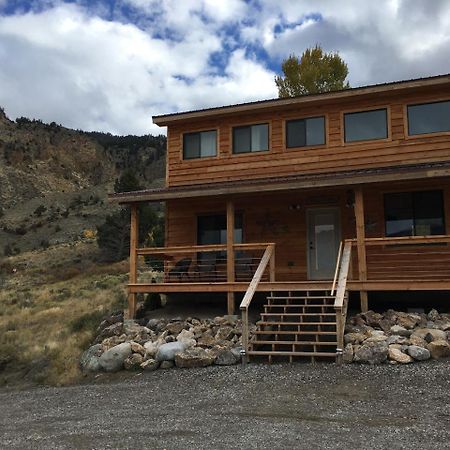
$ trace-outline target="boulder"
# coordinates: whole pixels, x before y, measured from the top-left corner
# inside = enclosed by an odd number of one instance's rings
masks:
[[[82,371],[89,372],[96,372],[101,370],[100,360],[99,362],[100,357],[103,352],[102,344],[95,344],[86,350],[82,355],[80,359],[80,367]]]
[[[422,337],[413,334],[413,335],[410,336],[409,341],[410,345],[418,346],[421,347],[425,348],[427,344],[427,343]]]
[[[174,335],[168,335],[165,337],[165,341],[166,343],[175,342],[175,340],[176,340]]]
[[[217,365],[232,365],[237,364],[240,360],[241,358],[239,353],[231,351],[233,350],[231,349],[223,348],[219,350],[218,349],[214,362]]]
[[[413,358],[407,354],[403,353],[400,349],[394,348],[393,346],[389,346],[389,359],[397,362],[403,364],[411,363],[413,360]]]
[[[364,319],[367,324],[368,325],[374,327],[379,327],[381,328],[380,324],[383,319],[382,315],[371,310],[368,311],[364,313],[361,313],[361,315]]]
[[[141,363],[140,367],[145,371],[153,371],[158,369],[160,365],[160,362],[153,359],[149,359]]]
[[[142,328],[146,328],[138,324],[135,320],[129,319],[123,321],[123,330],[126,335],[130,335],[139,333],[142,329]]]
[[[209,350],[198,347],[187,349],[183,352],[175,354],[175,363],[177,367],[184,368],[190,368],[205,367],[213,364],[215,357],[213,353]]]
[[[197,344],[198,346],[207,347],[211,347],[215,345],[216,341],[210,330],[208,330],[198,339]]]
[[[407,338],[403,336],[396,335],[392,335],[387,338],[386,342],[388,345],[395,344],[405,344],[408,342],[408,338]]]
[[[167,324],[165,328],[170,334],[174,335],[178,335],[184,328],[184,323],[180,321],[174,321],[176,322],[171,322]]]
[[[144,356],[146,352],[145,348],[140,344],[136,342],[132,341],[133,342],[130,342],[131,349],[133,353],[137,353],[141,355],[142,356]]]
[[[432,309],[427,315],[428,320],[433,321],[433,322],[439,319],[440,317],[439,313],[436,309]]]
[[[399,325],[395,325],[390,328],[390,333],[394,335],[397,335],[405,337],[409,337],[412,333],[412,331],[405,328]]]
[[[158,349],[164,342],[163,340],[159,339],[158,340],[154,342],[150,341],[144,344],[145,354],[146,358],[153,358],[156,354],[158,350]]]
[[[427,345],[427,348],[430,352],[432,358],[435,359],[439,359],[441,358],[450,356],[450,347],[449,343],[445,340],[438,339],[431,342]]]
[[[352,332],[354,333],[349,333],[344,336],[344,341],[347,345],[348,343],[352,344],[359,344],[363,342],[367,337],[368,336],[362,333],[358,333]]]
[[[125,342],[115,346],[105,352],[100,356],[99,361],[101,366],[104,371],[109,372],[115,372],[120,370],[123,368],[124,362],[131,354],[132,352],[130,343]]]
[[[137,353],[133,353],[132,355],[125,359],[124,364],[124,368],[127,370],[138,370],[143,362],[144,362],[144,358],[141,354]]]
[[[123,332],[123,325],[121,322],[117,322],[104,328],[97,337],[95,341],[97,343],[101,343],[104,339],[109,338],[113,336],[120,336]]]
[[[153,331],[156,331],[158,326],[161,320],[153,318],[147,322],[146,327]]]
[[[387,360],[388,356],[388,346],[385,340],[380,342],[369,342],[362,345],[355,351],[354,356],[354,361],[356,362],[372,364],[378,364],[383,362]]]
[[[194,334],[191,332],[187,330],[183,329],[178,335],[176,339],[177,341],[182,343],[183,345],[184,343],[185,348],[190,348],[195,346],[197,342],[194,338]]]
[[[407,329],[412,329],[421,321],[421,317],[419,316],[420,315],[401,312],[397,312],[397,324]]]
[[[423,339],[428,342],[431,342],[437,340],[446,340],[446,334],[444,331],[436,329],[430,328],[421,328],[414,330],[414,331],[411,337],[416,336]]]
[[[428,360],[431,356],[430,352],[428,349],[424,348],[414,345],[410,345],[407,350],[408,354],[413,358],[418,361]]]
[[[127,336],[124,334],[120,336],[112,336],[103,340],[101,343],[102,346],[104,351],[111,349],[113,347],[125,342],[127,340]]]
[[[176,341],[177,342],[166,343],[159,346],[158,350],[155,357],[156,361],[172,361],[175,359],[175,355],[184,351],[186,347],[184,343]]]
[[[343,362],[346,363],[351,363],[353,362],[354,354],[353,345],[350,343],[348,343],[345,347],[343,351]]]
[[[230,326],[221,326],[218,330],[215,336],[215,340],[219,342],[229,340],[234,336],[234,331],[232,327]]]

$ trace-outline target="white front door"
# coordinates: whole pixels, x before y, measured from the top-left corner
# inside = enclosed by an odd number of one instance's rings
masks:
[[[330,207],[328,208],[312,208],[307,210],[307,238],[308,278],[313,280],[332,279],[334,275],[339,244],[341,240],[340,219],[339,208]]]

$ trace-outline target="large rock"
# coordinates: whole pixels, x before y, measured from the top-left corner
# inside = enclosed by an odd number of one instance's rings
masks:
[[[380,324],[383,319],[382,315],[371,310],[368,311],[364,313],[361,313],[361,315],[369,326],[375,327],[379,327],[381,328]]]
[[[96,372],[101,370],[100,357],[103,351],[101,344],[95,344],[85,351],[82,355],[80,359],[80,366],[81,370],[88,372]]]
[[[194,338],[194,334],[191,332],[187,330],[183,329],[178,335],[176,339],[177,341],[182,343],[183,345],[184,343],[185,348],[190,348],[195,346],[196,345],[196,341]]]
[[[109,338],[115,336],[120,336],[123,332],[123,325],[121,322],[117,322],[104,328],[97,337],[95,342],[98,343],[102,342],[104,339]]]
[[[427,344],[427,343],[422,337],[413,334],[413,335],[410,336],[409,341],[410,345],[412,345],[425,348]]]
[[[354,354],[353,345],[350,343],[348,343],[345,347],[343,351],[343,362],[348,364],[353,362]]]
[[[416,336],[421,338],[425,340],[427,342],[431,342],[437,340],[446,340],[446,334],[444,331],[436,329],[430,328],[422,328],[414,330],[412,336]]]
[[[437,359],[450,356],[450,347],[449,343],[445,340],[434,340],[427,345],[427,349],[429,350],[432,357],[432,358]]]
[[[222,348],[216,352],[217,354],[214,361],[216,365],[232,365],[236,364],[240,361],[241,357],[240,358],[240,353],[236,352],[233,352],[233,349],[223,348]]]
[[[133,342],[130,342],[132,352],[140,354],[142,356],[144,356],[146,352],[145,348],[140,344],[136,342],[132,341]]]
[[[158,369],[160,365],[160,362],[153,359],[149,359],[141,363],[140,367],[145,371],[154,371]]]
[[[372,364],[378,364],[383,362],[387,360],[388,356],[388,346],[385,340],[380,342],[373,342],[365,343],[358,348],[355,352],[354,357],[354,361],[356,362]]]
[[[413,358],[418,361],[428,360],[431,356],[430,352],[428,349],[424,348],[414,345],[410,345],[407,350],[408,354]]]
[[[398,325],[395,325],[390,328],[390,333],[394,335],[397,335],[405,337],[409,337],[412,333],[412,331],[410,330],[408,330],[402,326]]]
[[[353,333],[349,333],[344,336],[344,341],[347,345],[348,343],[352,344],[359,344],[363,342],[367,337],[368,336],[362,333],[352,332]]]
[[[173,321],[175,322],[171,322],[166,325],[166,329],[170,334],[174,335],[178,335],[184,328],[184,323],[180,321]]]
[[[127,335],[131,335],[136,334],[142,331],[142,329],[147,327],[143,327],[136,322],[137,321],[130,319],[128,319],[123,321],[123,332]],[[147,329],[145,329],[149,331],[151,330]]]
[[[156,361],[174,361],[176,354],[183,352],[186,348],[184,343],[176,341],[177,342],[166,343],[159,346],[158,350],[155,357]]]
[[[160,339],[157,339],[159,340],[153,342],[151,341],[145,343],[143,347],[144,347],[145,351],[145,356],[148,358],[154,358],[160,346],[164,344],[164,340]]]
[[[401,312],[397,312],[397,324],[407,329],[412,329],[421,321],[421,317],[419,315],[415,314]]]
[[[435,309],[431,309],[427,316],[428,320],[433,321],[435,321],[439,319],[440,317],[439,312]]]
[[[132,352],[130,343],[125,342],[113,347],[105,352],[101,355],[99,361],[102,368],[104,370],[107,372],[116,372],[122,369],[124,364],[124,361],[130,356]]]
[[[204,332],[202,336],[198,339],[197,344],[198,345],[204,347],[211,347],[215,345],[216,341],[210,330],[209,330],[205,332]]]
[[[126,359],[125,358],[124,364],[124,368],[127,370],[138,370],[143,362],[144,362],[144,359],[142,355],[138,353],[133,353],[133,354]]]
[[[218,330],[215,336],[215,340],[218,342],[229,340],[234,336],[234,329],[230,326],[221,326]]]
[[[215,357],[213,353],[209,350],[198,347],[193,347],[195,348],[187,349],[183,352],[175,354],[175,363],[177,367],[184,368],[190,368],[205,367],[213,364]]]
[[[389,346],[389,359],[397,362],[403,364],[411,363],[413,360],[413,358],[407,354],[403,353],[401,350],[396,348],[392,346]]]

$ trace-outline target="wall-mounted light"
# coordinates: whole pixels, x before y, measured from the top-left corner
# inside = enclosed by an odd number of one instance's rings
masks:
[[[292,204],[290,205],[289,206],[289,210],[293,211],[294,210],[299,210],[301,209],[301,205],[299,204]]]

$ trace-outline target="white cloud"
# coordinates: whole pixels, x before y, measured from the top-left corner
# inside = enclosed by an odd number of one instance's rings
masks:
[[[450,72],[450,2],[443,0],[428,2],[417,0],[379,0],[375,2],[344,0],[337,2],[318,0],[267,0],[258,3],[241,0],[117,0],[112,12],[101,2],[87,9],[85,0],[70,4],[57,0],[46,0],[47,9],[0,17],[0,104],[12,118],[22,115],[60,123],[70,127],[119,133],[160,133],[160,129],[151,124],[151,115],[275,97],[274,72],[266,67],[277,67],[283,58],[292,53],[301,54],[305,48],[320,42],[326,50],[339,51],[349,66],[351,85],[357,85],[416,77]],[[270,61],[261,60],[262,50],[269,55]],[[219,65],[212,62],[212,56],[222,61]],[[126,17],[124,7],[131,11]]]

